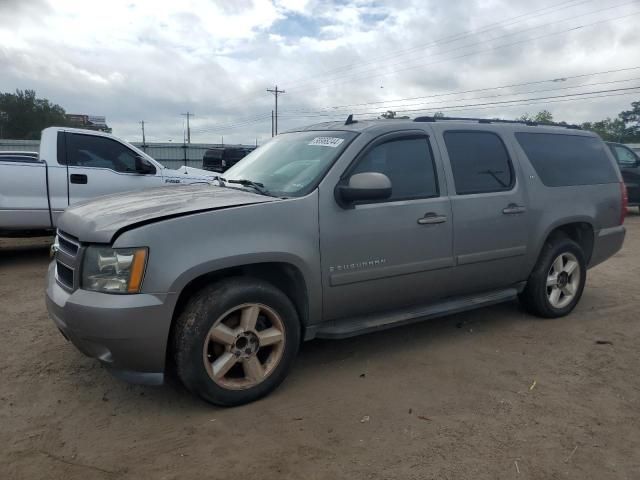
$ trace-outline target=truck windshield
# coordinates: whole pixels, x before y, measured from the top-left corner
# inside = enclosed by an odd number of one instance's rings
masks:
[[[314,188],[316,183],[326,172],[350,142],[357,134],[353,132],[337,131],[306,131],[281,134],[274,138],[245,157],[223,175],[226,180],[247,181],[260,184],[272,195],[289,197],[305,195]]]

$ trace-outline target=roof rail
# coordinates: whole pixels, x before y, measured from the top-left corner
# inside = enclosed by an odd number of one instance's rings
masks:
[[[434,122],[444,120],[475,121],[482,124],[500,123],[511,124],[522,124],[530,126],[551,126],[562,127],[570,129],[582,129],[579,125],[568,124],[552,122],[540,122],[517,120],[490,119],[484,118],[451,117],[427,116],[420,116],[422,117],[417,117],[412,121],[417,122]]]

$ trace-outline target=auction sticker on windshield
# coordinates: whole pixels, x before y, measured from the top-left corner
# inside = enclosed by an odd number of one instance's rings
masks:
[[[342,144],[345,139],[335,137],[316,137],[307,145],[313,145],[330,147],[335,148]]]

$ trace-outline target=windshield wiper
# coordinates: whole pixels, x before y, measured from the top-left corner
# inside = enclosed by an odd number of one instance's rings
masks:
[[[220,177],[218,178],[224,183],[238,184],[243,186],[252,188],[260,194],[268,196],[273,196],[269,191],[264,188],[264,184],[250,180],[246,179],[227,179]]]

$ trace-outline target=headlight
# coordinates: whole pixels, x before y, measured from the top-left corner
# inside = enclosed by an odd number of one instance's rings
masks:
[[[118,249],[98,247],[88,247],[85,253],[82,274],[82,289],[110,293],[139,293],[141,286],[147,261],[147,248],[128,248]]]

